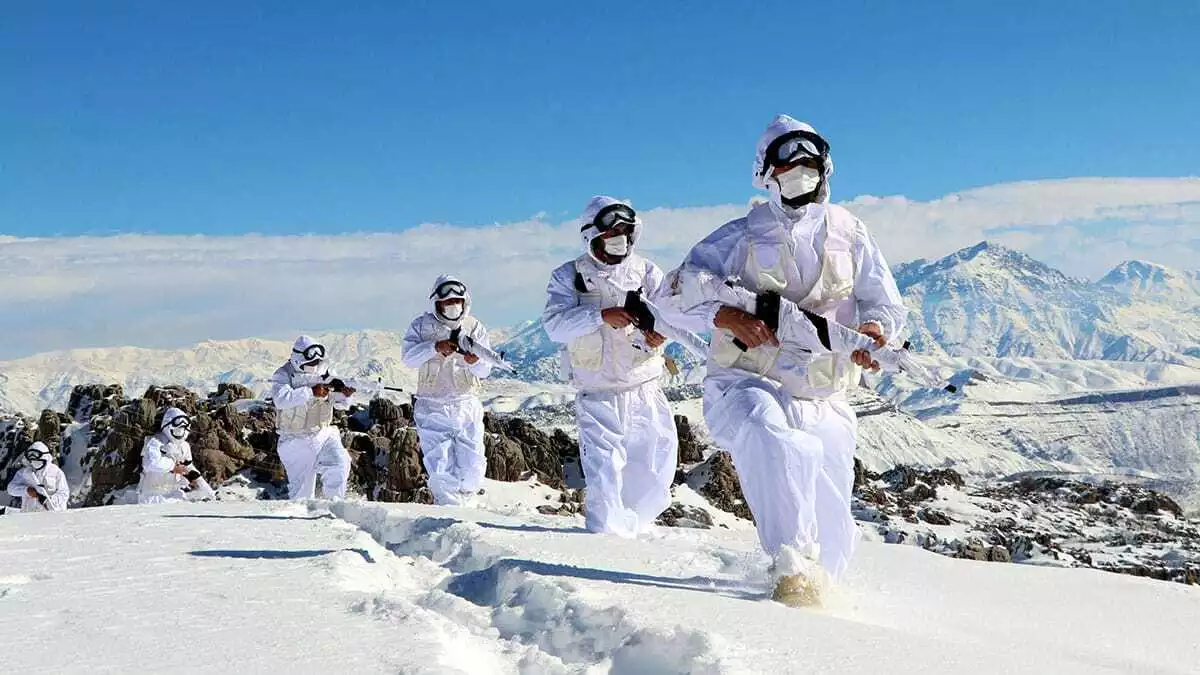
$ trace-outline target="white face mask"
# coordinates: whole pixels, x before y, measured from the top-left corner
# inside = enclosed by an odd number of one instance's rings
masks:
[[[181,428],[173,427],[169,429],[169,433],[174,439],[179,440],[185,440],[188,436],[189,430]]]
[[[603,240],[605,252],[613,256],[626,256],[629,252],[629,237],[625,235],[615,237]]]
[[[461,303],[444,305],[441,310],[442,316],[450,320],[456,320],[463,315],[464,305]]]
[[[778,183],[781,195],[787,199],[793,199],[810,193],[817,189],[820,183],[822,174],[818,169],[804,166],[797,166],[783,173],[775,175],[775,179]]]
[[[315,363],[302,365],[299,368],[300,371],[307,374],[312,374],[317,373],[322,364],[319,362]]]

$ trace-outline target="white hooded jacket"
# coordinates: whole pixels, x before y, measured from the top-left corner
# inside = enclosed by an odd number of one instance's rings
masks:
[[[402,345],[402,360],[405,365],[418,369],[418,397],[445,399],[474,395],[479,390],[480,380],[490,376],[492,366],[481,360],[469,365],[462,354],[456,352],[444,357],[437,352],[436,343],[450,338],[452,331],[457,329],[483,346],[490,348],[490,340],[485,326],[471,314],[471,300],[469,290],[465,293],[463,314],[457,319],[450,320],[437,313],[435,292],[446,282],[463,282],[453,275],[442,275],[435,282],[430,293],[430,310],[414,319],[405,334]]]
[[[785,286],[779,293],[788,300],[853,328],[868,321],[878,324],[890,340],[904,329],[907,310],[886,261],[864,224],[846,209],[829,202],[829,158],[817,201],[794,210],[780,203],[775,189],[769,202],[756,204],[748,215],[725,224],[696,245],[687,256],[682,266],[671,274],[675,308],[684,313],[683,326],[699,332],[712,329],[717,311],[728,302],[730,289],[721,287],[731,278],[747,288],[736,290],[741,308],[752,313],[755,307],[755,292],[763,290],[763,279],[772,278]],[[765,149],[776,137],[795,129],[813,131],[811,127],[786,116],[776,117],[757,144],[754,185],[761,188],[769,184],[759,175]],[[707,383],[721,388],[744,377],[745,373],[709,360]],[[827,260],[830,227],[837,228],[839,243],[846,248],[845,260]],[[822,297],[823,286],[836,286],[839,278],[848,285],[831,299]],[[820,307],[806,306],[814,302],[822,303]],[[718,348],[714,334],[714,356]]]
[[[184,439],[177,439],[167,431],[174,420],[187,416],[183,411],[176,408],[168,408],[164,413],[158,432],[146,438],[142,452],[142,472],[138,487],[139,495],[145,497],[150,495],[167,496],[173,495],[189,484],[183,476],[171,473],[177,464],[192,464],[192,455],[189,443]]]
[[[590,240],[599,234],[589,225],[601,208],[621,202],[606,195],[592,198],[581,219],[584,226],[582,233],[583,255],[554,269],[547,288],[547,301],[542,317],[543,326],[550,339],[563,345],[561,361],[579,391],[624,390],[634,388],[663,375],[662,347],[652,349],[647,346],[641,332],[632,326],[615,330],[602,320],[602,309],[623,306],[627,292],[641,290],[646,298],[653,300],[660,296],[664,274],[655,264],[633,251],[640,225],[636,226],[630,242],[630,253],[617,265],[605,264],[593,257]]]
[[[301,335],[294,344],[292,354],[288,362],[274,372],[269,381],[271,385],[269,395],[276,410],[276,427],[280,436],[297,436],[317,433],[332,424],[334,410],[349,410],[352,398],[337,392],[330,392],[328,396],[321,398],[315,396],[312,389],[316,379],[323,378],[327,381],[335,376],[333,370],[326,367],[327,360],[318,365],[318,373],[306,373],[301,370],[301,365],[304,361],[303,352],[318,343],[310,336]]]
[[[53,461],[52,454],[44,443],[35,442],[25,451],[38,450],[45,463],[44,468],[36,469],[26,461],[7,486],[8,495],[22,498],[21,512],[65,511],[68,505],[70,490],[65,474]],[[45,498],[45,505],[37,498],[28,496],[28,489],[31,487]]]

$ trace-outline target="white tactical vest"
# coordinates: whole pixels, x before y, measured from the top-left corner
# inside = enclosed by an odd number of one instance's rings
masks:
[[[480,388],[480,380],[470,369],[462,354],[456,352],[444,357],[438,354],[422,364],[418,372],[418,396],[436,397],[475,394]],[[423,339],[435,342],[450,338],[451,328],[435,320],[430,323],[427,334],[421,335]],[[473,337],[479,323],[473,316],[466,316],[460,324],[462,333]]]
[[[571,368],[590,371],[601,371],[607,353],[617,372],[628,373],[652,360],[663,361],[663,345],[653,349],[646,343],[644,334],[632,324],[620,329],[604,324],[597,330],[574,339],[566,347]],[[593,306],[602,309],[624,306],[627,292],[638,290],[647,273],[648,260],[638,257],[635,263],[619,271],[621,278],[615,279],[601,274],[600,268],[591,257],[585,255],[575,261],[575,284],[581,306]]]
[[[178,475],[171,473],[156,473],[143,471],[139,481],[139,492],[148,493],[165,494],[177,489],[184,482]],[[176,441],[160,432],[157,437],[150,440],[158,440],[155,447],[152,451],[160,453],[164,457],[168,457],[176,464],[192,461],[189,443],[185,441]],[[144,447],[148,449],[150,444],[148,440]],[[168,439],[163,443],[162,438]]]
[[[315,433],[332,424],[333,418],[334,404],[330,395],[323,398],[312,397],[306,404],[286,409],[276,409],[276,425],[277,433],[282,436],[301,435]],[[285,367],[290,378],[289,385],[295,388],[301,388],[296,384],[295,379],[298,374],[289,362]]]
[[[844,325],[854,325],[855,305],[851,296],[857,271],[853,256],[856,241],[857,221],[846,212],[826,207],[825,218],[826,235],[820,256],[821,272],[811,288],[803,288],[796,264],[791,235],[782,228],[771,228],[754,219],[772,218],[769,208],[762,204],[749,213],[747,257],[742,267],[741,282],[755,292],[776,291],[802,308]],[[846,354],[810,354],[768,344],[743,352],[733,342],[734,335],[726,329],[714,329],[711,358],[720,365],[750,372],[778,382],[797,399],[824,399],[840,395],[857,382],[862,371]],[[756,233],[773,232],[767,238]]]

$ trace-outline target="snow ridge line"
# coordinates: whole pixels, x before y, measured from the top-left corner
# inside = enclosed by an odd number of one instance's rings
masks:
[[[571,582],[548,578],[526,568],[532,561],[518,559],[516,552],[485,542],[483,527],[449,517],[420,516],[396,512],[382,506],[351,502],[336,502],[328,506],[334,515],[364,531],[396,556],[426,558],[450,573],[437,588],[430,591],[418,604],[477,630],[446,596],[462,599],[489,612],[491,634],[533,649],[554,659],[527,657],[521,661],[521,674],[550,673],[685,673],[699,675],[725,675],[741,671],[721,659],[719,639],[712,634],[676,626],[672,628],[640,626],[619,606],[602,607],[583,599]]]

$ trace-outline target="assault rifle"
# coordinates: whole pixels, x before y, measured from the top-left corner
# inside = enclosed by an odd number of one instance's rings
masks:
[[[292,381],[295,386],[304,386],[311,387],[319,385],[324,385],[334,392],[342,393],[348,388],[374,395],[384,391],[404,392],[404,388],[383,385],[380,381],[342,377],[326,374],[300,374],[293,377]]]
[[[463,333],[460,327],[451,330],[449,340],[456,345],[456,351],[461,354],[471,354],[495,368],[508,372],[515,372],[515,367],[505,361],[503,352],[497,352],[487,347],[468,335]]]
[[[360,379],[333,377],[327,383],[330,389],[335,392],[342,393],[348,388],[374,395],[384,391],[403,392],[404,388],[383,385],[382,382]]]
[[[706,359],[708,355],[708,345],[701,337],[690,331],[676,327],[662,318],[661,311],[652,303],[645,300],[640,289],[635,291],[628,291],[623,307],[633,318],[633,325],[640,330],[657,332],[666,337],[677,342],[700,359]]]
[[[957,386],[946,383],[914,360],[910,342],[905,341],[901,347],[877,346],[874,339],[851,328],[831,321],[822,316],[794,305],[799,314],[796,318],[800,325],[791,326],[794,330],[787,330],[788,338],[807,351],[821,351],[849,355],[858,350],[868,351],[883,372],[905,373],[931,387],[942,388],[949,392],[957,392]],[[756,294],[755,317],[763,321],[778,338],[785,339],[780,334],[780,319],[783,300],[777,291],[767,291]],[[744,352],[747,348],[746,344],[735,338],[733,343]]]

